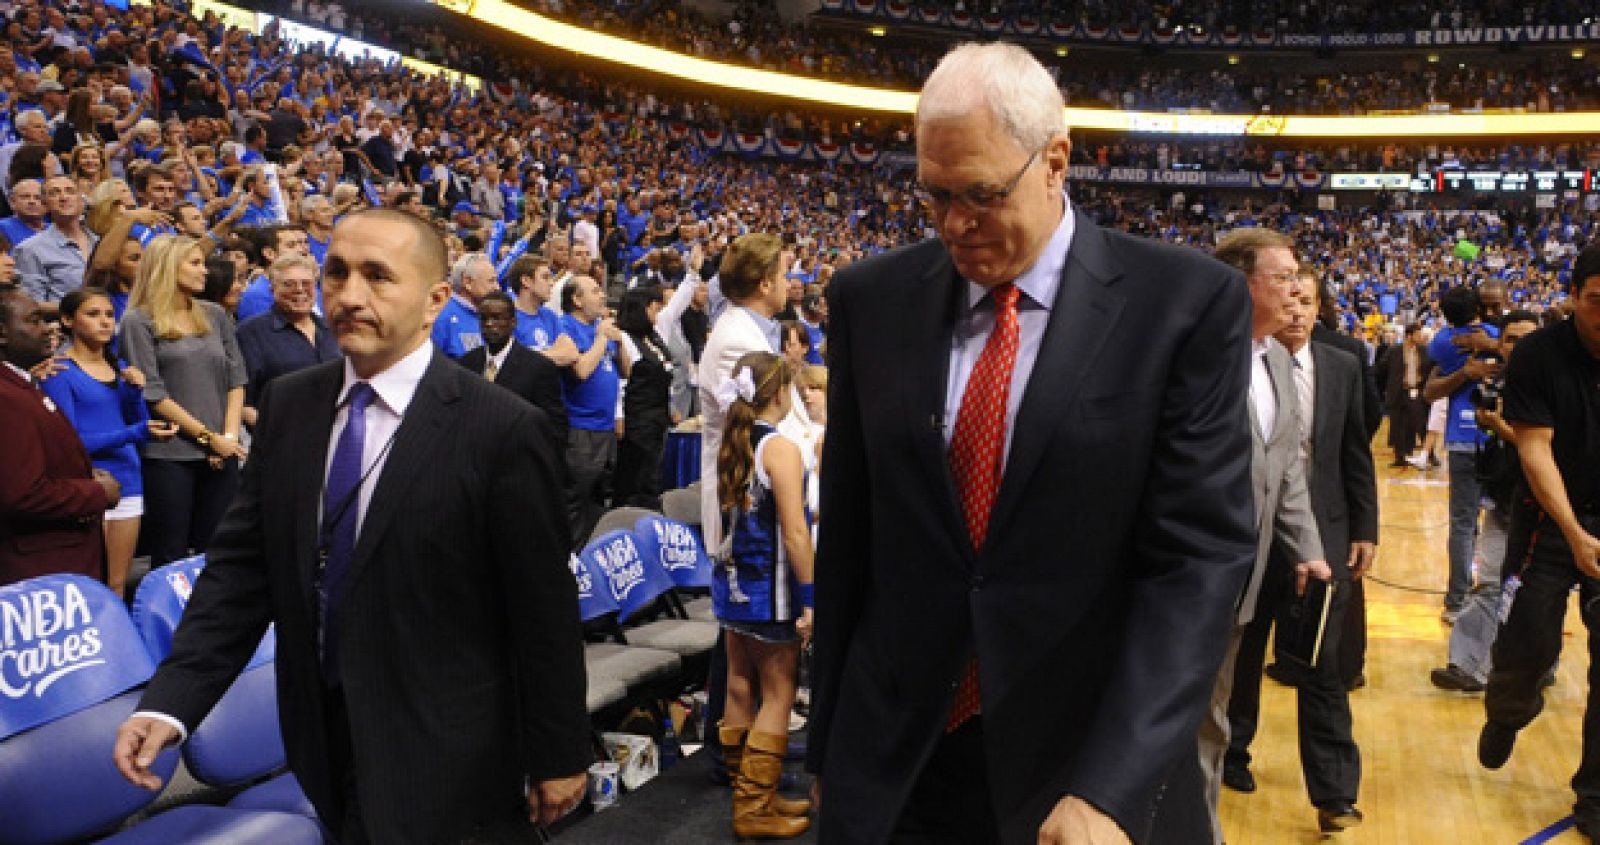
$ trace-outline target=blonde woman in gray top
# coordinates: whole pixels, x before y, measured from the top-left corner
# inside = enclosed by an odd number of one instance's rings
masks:
[[[154,567],[203,549],[237,489],[239,460],[246,453],[239,440],[246,373],[236,340],[234,323],[220,306],[198,298],[206,280],[204,244],[196,238],[168,235],[152,239],[142,260],[121,328],[121,348],[128,360],[145,374],[144,396],[154,416],[177,424],[178,436],[169,441],[147,443],[142,450],[145,493],[145,543]]]

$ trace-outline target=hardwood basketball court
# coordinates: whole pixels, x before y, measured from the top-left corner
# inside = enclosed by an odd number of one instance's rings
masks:
[[[1585,631],[1575,611],[1569,607],[1556,685],[1548,690],[1546,711],[1520,734],[1512,760],[1499,771],[1484,770],[1476,761],[1476,741],[1483,719],[1482,695],[1440,691],[1429,681],[1429,670],[1445,665],[1449,629],[1439,619],[1447,571],[1447,471],[1388,468],[1387,449],[1379,446],[1378,473],[1381,524],[1379,554],[1373,575],[1383,580],[1367,582],[1369,640],[1365,688],[1351,694],[1355,733],[1362,752],[1363,778],[1358,806],[1367,817],[1363,825],[1331,838],[1344,842],[1380,845],[1516,845],[1570,815],[1573,798],[1568,783],[1577,766],[1588,662]],[[1249,795],[1223,790],[1222,813],[1228,845],[1273,845],[1322,841],[1305,789],[1298,758],[1294,691],[1267,679],[1263,687],[1261,728],[1251,750],[1258,791]],[[1547,841],[1560,845],[1585,841],[1570,829]],[[1389,584],[1429,591],[1422,594]]]

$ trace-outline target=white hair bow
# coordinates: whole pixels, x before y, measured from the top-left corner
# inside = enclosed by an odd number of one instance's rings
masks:
[[[726,414],[735,399],[742,399],[748,403],[753,403],[756,391],[749,367],[739,369],[736,374],[724,379],[714,392],[714,396],[716,400],[720,411]]]

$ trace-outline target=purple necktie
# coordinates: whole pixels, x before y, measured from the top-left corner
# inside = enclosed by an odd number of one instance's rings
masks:
[[[324,489],[321,540],[321,566],[320,591],[322,619],[323,665],[324,680],[332,687],[340,686],[337,641],[337,612],[343,597],[346,578],[356,545],[360,487],[363,475],[362,464],[366,433],[366,412],[376,394],[367,382],[355,382],[348,393],[348,416],[337,442]]]

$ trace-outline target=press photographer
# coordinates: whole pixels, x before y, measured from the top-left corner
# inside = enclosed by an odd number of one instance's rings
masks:
[[[1486,700],[1486,721],[1479,739],[1479,760],[1485,767],[1498,770],[1510,757],[1518,732],[1542,711],[1544,704],[1540,681],[1559,655],[1568,592],[1578,584],[1592,661],[1600,628],[1591,610],[1600,594],[1600,466],[1593,444],[1600,442],[1600,245],[1590,245],[1579,254],[1574,267],[1569,298],[1573,306],[1572,318],[1530,334],[1508,359],[1503,415],[1514,431],[1523,470],[1542,513],[1542,523],[1504,627],[1495,644]],[[1597,685],[1590,684],[1583,726],[1582,761],[1571,783],[1578,798],[1574,808],[1578,830],[1591,839],[1600,835],[1600,710],[1596,706]]]
[[[1476,357],[1481,363],[1474,366],[1498,371],[1472,386],[1467,397],[1476,411],[1476,422],[1487,438],[1476,455],[1477,478],[1483,497],[1484,515],[1478,540],[1476,583],[1467,596],[1461,614],[1449,637],[1448,664],[1429,673],[1432,684],[1442,689],[1469,692],[1483,692],[1491,666],[1490,651],[1500,628],[1503,579],[1507,573],[1515,574],[1525,557],[1537,515],[1531,512],[1512,430],[1502,417],[1504,378],[1498,370],[1518,342],[1539,328],[1538,316],[1524,310],[1507,314],[1502,334],[1491,352]]]

